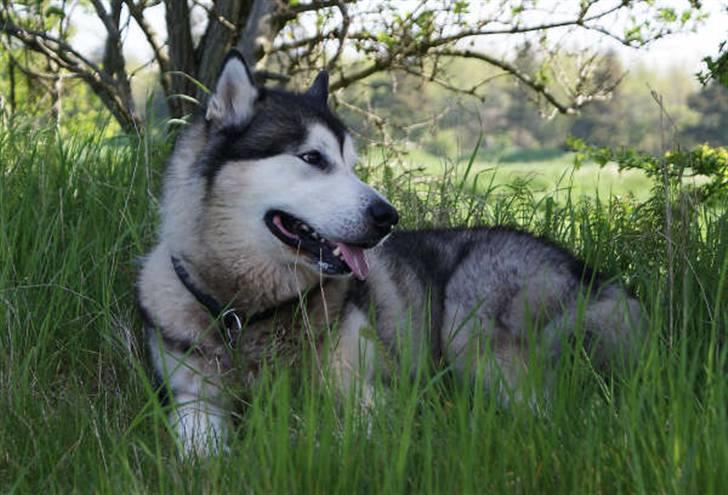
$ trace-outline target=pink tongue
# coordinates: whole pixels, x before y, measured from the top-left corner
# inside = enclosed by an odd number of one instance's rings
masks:
[[[355,277],[361,280],[365,280],[369,272],[369,268],[362,248],[351,246],[337,241],[336,245],[341,251],[344,260],[351,270]]]

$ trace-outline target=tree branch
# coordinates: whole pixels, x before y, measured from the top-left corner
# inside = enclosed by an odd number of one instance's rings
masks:
[[[141,3],[136,3],[132,0],[124,0],[131,15],[144,35],[153,52],[154,57],[161,73],[165,73],[169,70],[168,66],[169,60],[163,50],[164,44],[159,41],[157,34],[144,16],[144,10],[149,7]],[[164,88],[164,80],[162,84]]]
[[[62,60],[68,60],[71,65],[82,65],[87,67],[91,70],[100,74],[102,72],[99,66],[95,64],[75,50],[67,43],[55,37],[42,32],[29,29],[17,25],[0,14],[0,32],[6,33],[24,43],[27,41],[37,44],[37,51],[43,54],[47,53],[39,47],[49,44],[54,45],[55,50],[51,50],[54,54],[63,55]]]
[[[85,81],[109,109],[125,131],[134,132],[138,130],[138,118],[133,107],[129,107],[118,92],[116,82],[112,76],[82,55],[65,42],[45,33],[20,27],[12,22],[4,16],[0,15],[0,32],[4,32],[20,42],[27,48],[44,56],[61,67],[77,75]]]
[[[338,78],[330,84],[330,91],[332,92],[350,85],[355,82],[361,80],[390,66],[392,61],[389,59],[377,59],[372,63],[365,67],[359,70],[349,74],[344,74],[343,70],[340,70]]]
[[[570,105],[560,102],[557,98],[545,85],[518,69],[515,65],[485,54],[466,49],[461,50],[453,49],[442,49],[436,52],[436,56],[467,58],[479,60],[501,69],[510,74],[527,86],[539,93],[562,114],[575,114],[580,105]]]
[[[110,5],[111,11],[107,12],[100,0],[90,0],[98,16],[105,26],[107,37],[105,43],[105,47],[103,59],[104,66],[104,70],[115,79],[117,87],[117,92],[123,101],[126,108],[130,109],[131,113],[135,113],[135,105],[132,94],[131,87],[125,66],[125,60],[122,48],[120,24],[121,20],[122,0],[111,0]]]
[[[290,2],[286,2],[286,5],[281,8],[278,14],[286,20],[291,20],[300,14],[311,11],[315,11],[334,7],[338,7],[343,4],[352,4],[357,2],[359,0],[324,0],[322,1],[314,1],[304,4],[290,5]]]
[[[285,22],[282,17],[274,18],[278,7],[273,0],[253,0],[249,13],[236,46],[250,64],[254,64],[262,58],[269,49],[272,44],[275,37],[278,33]]]
[[[348,12],[348,9],[344,2],[338,2],[337,7],[342,17],[342,24],[341,29],[338,30],[338,43],[337,50],[332,58],[328,62],[326,65],[328,70],[332,70],[335,65],[343,53],[345,43],[351,23],[351,19]]]
[[[205,87],[210,88],[214,83],[224,59],[225,54],[228,50],[237,31],[237,27],[233,23],[239,20],[242,8],[242,2],[238,0],[232,1],[217,1],[213,7],[214,11],[208,10],[208,25],[205,33],[197,49],[197,59],[199,63],[197,78]],[[202,89],[198,87],[197,96],[199,101],[205,96]]]

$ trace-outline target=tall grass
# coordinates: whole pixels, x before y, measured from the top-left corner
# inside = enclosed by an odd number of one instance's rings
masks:
[[[67,492],[443,493],[722,493],[728,485],[728,371],[726,344],[728,257],[728,217],[722,212],[701,207],[675,226],[675,236],[665,236],[659,206],[598,197],[578,198],[567,190],[538,197],[523,184],[474,184],[457,173],[425,178],[373,161],[363,172],[399,206],[405,226],[495,223],[517,225],[561,242],[602,270],[621,275],[635,291],[649,315],[650,329],[637,369],[616,377],[598,376],[579,353],[562,363],[549,409],[541,413],[517,402],[504,410],[488,390],[458,383],[447,370],[398,376],[385,386],[378,384],[376,407],[365,415],[353,395],[342,403],[317,379],[314,359],[299,369],[268,369],[254,391],[234,392],[244,404],[228,452],[205,461],[183,463],[177,457],[164,412],[147,377],[133,287],[138,258],[152,245],[156,219],[155,195],[168,145],[160,138],[106,140],[96,136],[59,136],[54,131],[17,127],[0,129],[0,314],[7,330],[0,334],[0,492]],[[666,242],[674,242],[674,288],[666,287]],[[670,304],[675,318],[671,329],[665,316]]]

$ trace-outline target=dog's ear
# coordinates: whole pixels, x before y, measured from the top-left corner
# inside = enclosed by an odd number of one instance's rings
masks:
[[[328,95],[329,77],[328,72],[324,70],[325,71],[320,71],[311,86],[306,92],[307,95],[311,96],[316,99],[320,103],[325,106],[327,103]]]
[[[254,104],[260,92],[254,81],[251,73],[242,55],[237,50],[233,49],[228,54],[225,59],[213,93],[208,101],[206,113],[206,119],[221,126],[246,124],[252,116]]]

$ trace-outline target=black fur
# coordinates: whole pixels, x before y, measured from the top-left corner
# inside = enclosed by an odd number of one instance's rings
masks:
[[[446,287],[452,275],[460,262],[466,259],[473,245],[471,238],[474,231],[459,229],[439,229],[424,231],[395,231],[387,242],[387,249],[393,251],[399,260],[409,266],[417,276],[422,284],[430,290],[430,345],[434,362],[439,361],[442,355],[442,343],[438,335],[433,335],[432,329],[441,328],[444,316],[444,296]]]
[[[345,298],[347,302],[352,304],[365,313],[368,311],[370,304],[370,293],[369,288],[366,282],[356,279],[352,279]]]
[[[306,92],[306,95],[313,96],[319,100],[320,104],[325,105],[327,104],[328,96],[328,89],[329,79],[328,72],[322,70],[317,76],[311,86]]]
[[[254,77],[242,53],[237,50],[233,48],[234,49],[229,50],[224,59],[217,76],[216,80],[219,80],[226,66],[229,62],[233,58],[239,61],[243,65],[247,75],[248,79],[253,82],[255,81]]]
[[[286,153],[297,152],[307,137],[307,130],[311,124],[320,123],[332,131],[343,149],[346,127],[321,100],[319,94],[295,93],[277,90],[261,90],[261,95],[251,119],[244,126],[230,126],[217,130],[208,128],[209,138],[207,149],[202,155],[209,158],[199,164],[200,174],[207,180],[208,186],[212,184],[218,172],[227,162],[237,160],[255,160]]]
[[[167,385],[154,366],[151,362],[151,359],[147,359],[148,365],[150,369],[150,375],[152,379],[152,385],[155,390],[158,399],[162,406],[166,406],[170,404],[171,395]],[[151,346],[151,339],[156,338],[156,334],[155,330],[157,327],[148,311],[141,302],[139,291],[137,288],[136,295],[136,306],[143,324],[143,328],[145,333],[145,339],[149,340],[147,349]]]

